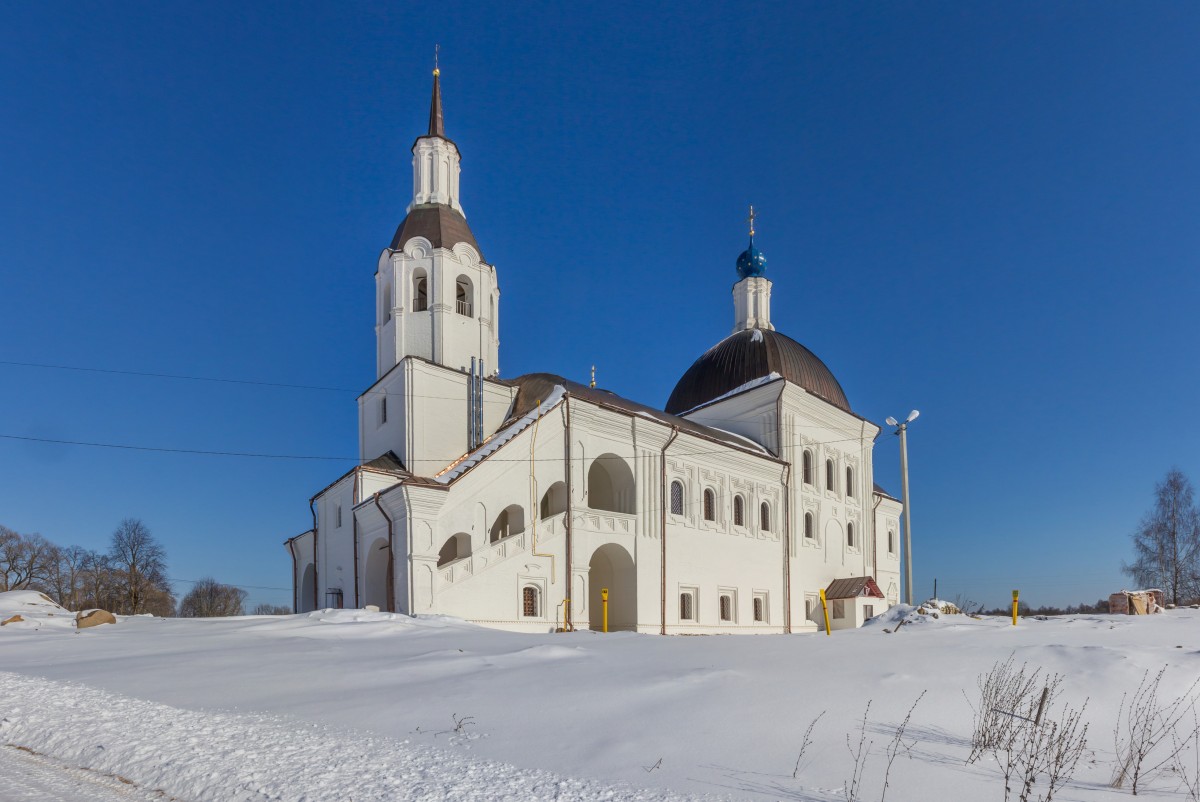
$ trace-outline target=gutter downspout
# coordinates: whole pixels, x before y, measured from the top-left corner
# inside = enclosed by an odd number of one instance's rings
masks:
[[[565,477],[567,497],[567,506],[565,522],[566,580],[566,597],[568,601],[564,608],[564,630],[573,631],[572,603],[570,599],[573,589],[573,547],[572,543],[573,525],[573,508],[571,448],[572,437],[570,415],[570,393],[564,393],[564,401],[563,405],[565,417]]]
[[[393,519],[386,513],[379,500],[380,493],[376,492],[373,497],[373,501],[381,514],[388,523],[388,546],[389,550],[388,569],[388,579],[386,585],[387,604],[390,612],[395,613],[395,591],[394,568],[395,564],[394,555],[394,540]]]
[[[872,516],[871,523],[873,544],[872,545],[872,579],[878,584],[877,567],[878,541],[876,522],[877,520],[877,508],[882,501],[882,497],[877,497],[872,508]]]
[[[318,537],[317,515],[315,511],[315,497],[310,498],[310,511],[312,516],[313,526],[314,573],[314,579],[313,598],[314,610],[320,609],[319,604],[319,582]]]
[[[666,518],[668,505],[665,462],[666,452],[678,435],[679,427],[674,425],[670,436],[661,450],[660,463],[660,483],[661,487],[660,510],[661,574],[660,584],[661,590],[661,618],[660,635],[666,635],[667,597],[666,580],[667,576],[666,563]]]
[[[357,519],[354,508],[359,503],[359,485],[361,470],[356,468],[355,473],[351,507],[353,548],[354,572],[354,609],[361,609],[359,594],[359,543],[357,523]]]
[[[792,630],[791,617],[791,581],[790,554],[792,538],[790,515],[790,480],[791,464],[787,463],[785,467],[783,482],[784,490],[784,531],[783,535],[784,547],[785,589],[784,597],[785,607],[785,634],[791,634]]]
[[[297,575],[298,571],[297,558],[294,542],[294,538],[287,540],[287,542],[293,563],[293,613],[298,612],[298,588]]]

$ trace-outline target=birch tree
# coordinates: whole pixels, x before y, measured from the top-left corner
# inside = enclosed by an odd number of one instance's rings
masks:
[[[1132,535],[1135,557],[1134,563],[1122,567],[1142,588],[1158,588],[1162,590],[1166,601],[1177,605],[1200,597],[1200,513],[1195,504],[1193,487],[1187,477],[1174,467],[1156,487],[1154,508],[1144,517]]]

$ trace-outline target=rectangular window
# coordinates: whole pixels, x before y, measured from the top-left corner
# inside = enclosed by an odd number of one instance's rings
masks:
[[[844,600],[832,600],[832,619],[845,619],[845,604]]]
[[[342,508],[340,502],[335,505],[335,513],[336,527],[341,529],[342,525]]]
[[[379,417],[380,425],[387,423],[387,399],[385,395],[380,401],[379,410]]]
[[[814,617],[817,606],[817,597],[809,595],[805,599],[805,618],[808,620],[816,620]]]
[[[343,605],[343,591],[339,588],[329,588],[326,593],[326,608],[342,609]]]
[[[720,620],[724,622],[729,622],[733,620],[733,607],[732,596],[723,593],[719,598],[719,610]]]
[[[874,605],[864,605],[864,620],[874,617]]]

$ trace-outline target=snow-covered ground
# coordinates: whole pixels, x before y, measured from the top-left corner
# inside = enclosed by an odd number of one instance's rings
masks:
[[[118,782],[128,792],[189,800],[606,799],[736,798],[840,801],[855,768],[846,737],[858,744],[864,708],[870,700],[861,799],[880,800],[891,733],[924,690],[906,731],[912,744],[891,767],[887,800],[1003,800],[1004,790],[995,761],[968,763],[977,677],[1008,657],[1064,676],[1059,704],[1086,705],[1089,746],[1074,780],[1055,800],[1118,800],[1131,793],[1107,787],[1113,776],[1113,730],[1122,693],[1136,688],[1144,673],[1168,666],[1160,696],[1170,700],[1200,676],[1200,610],[1180,610],[1149,617],[1072,616],[1039,621],[915,615],[897,632],[895,614],[857,630],[826,635],[678,637],[588,633],[532,635],[492,631],[447,618],[418,618],[360,611],[322,611],[300,616],[186,620],[123,617],[118,624],[75,631],[67,611],[33,607],[30,595],[0,594],[0,621],[19,611],[27,620],[0,628],[0,745],[0,800],[107,799],[105,783]],[[1160,773],[1139,796],[1152,799],[1188,800],[1176,775]],[[36,795],[47,777],[88,783],[92,794]],[[821,712],[798,772],[793,776],[805,729]]]

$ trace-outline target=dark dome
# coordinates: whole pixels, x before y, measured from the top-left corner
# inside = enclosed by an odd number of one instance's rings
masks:
[[[710,349],[692,364],[676,385],[665,407],[665,411],[672,414],[680,414],[719,397],[751,381],[775,373],[847,412],[851,411],[850,405],[841,387],[825,364],[807,348],[779,332],[760,329],[750,329],[734,333]]]

